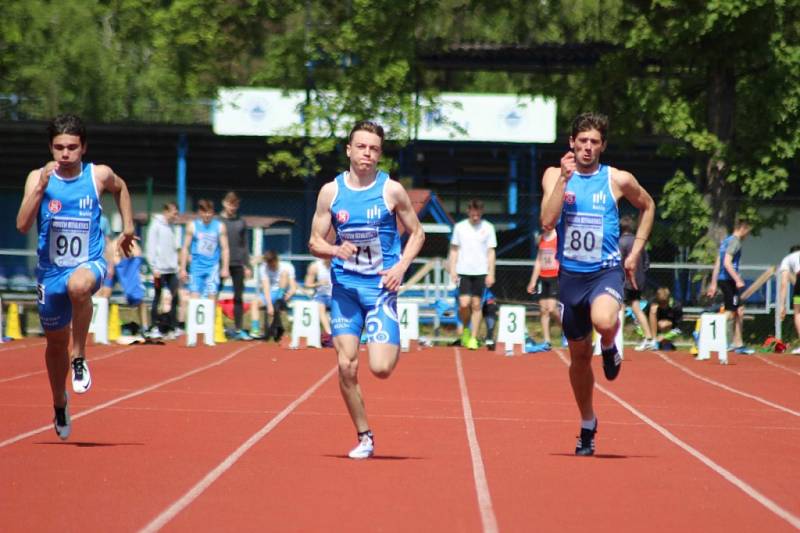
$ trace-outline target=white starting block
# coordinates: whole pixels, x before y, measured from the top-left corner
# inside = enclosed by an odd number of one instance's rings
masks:
[[[700,318],[701,322],[698,344],[698,351],[697,360],[707,360],[711,358],[711,351],[717,351],[720,364],[728,365],[727,348],[727,319],[725,314],[721,313],[703,313]]]
[[[624,320],[624,309],[619,312],[619,327],[615,336],[615,343],[621,359],[624,359],[624,340],[623,336]],[[594,328],[592,333],[594,346],[593,355],[601,355],[601,338]]]
[[[214,346],[215,307],[213,300],[205,298],[203,299],[189,299],[186,321],[186,346],[195,346],[197,342],[197,338],[199,334],[203,334],[205,346]]]
[[[504,342],[505,355],[514,355],[514,345],[519,344],[524,353],[526,326],[526,315],[524,306],[501,305],[499,308],[498,330],[496,343]]]
[[[397,306],[397,313],[399,325],[401,350],[405,352],[409,351],[410,347],[410,340],[419,340],[419,308],[417,303],[409,302],[402,302],[398,301]]]
[[[293,303],[293,321],[290,348],[295,349],[299,348],[299,342],[301,337],[306,337],[306,346],[311,347],[321,348],[321,333],[319,311],[319,305],[317,302],[308,300],[295,300]]]
[[[92,316],[89,329],[89,333],[94,334],[94,342],[97,344],[109,344],[108,330],[109,310],[109,302],[108,298],[98,297],[92,297]]]

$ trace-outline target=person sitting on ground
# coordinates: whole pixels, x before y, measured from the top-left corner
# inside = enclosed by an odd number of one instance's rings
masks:
[[[673,301],[669,288],[661,287],[656,291],[655,298],[649,307],[649,315],[650,329],[655,335],[656,344],[658,345],[665,340],[671,340],[681,333],[679,327],[683,314],[681,303]]]
[[[268,250],[263,257],[264,261],[258,267],[258,285],[261,289],[260,298],[254,299],[251,305],[251,336],[260,338],[260,307],[265,307],[267,311],[265,324],[269,323],[266,335],[266,339],[273,338],[277,343],[285,332],[280,312],[288,310],[288,303],[297,290],[296,276],[294,267],[291,263],[280,260],[278,254],[273,250]]]
[[[331,305],[332,287],[330,270],[331,264],[331,260],[327,258],[325,259],[318,259],[310,264],[307,270],[304,284],[306,288],[313,289],[314,293],[312,299],[318,304],[319,310],[320,323],[323,331],[321,340],[324,347],[333,347],[331,326],[329,312]]]
[[[792,304],[794,325],[798,338],[800,338],[800,283],[797,282],[797,275],[800,271],[800,245],[795,245],[790,248],[790,253],[781,261],[778,271],[780,276],[779,295],[778,301],[779,307],[779,315],[781,322],[785,319],[787,312],[786,305],[788,286],[793,283]],[[800,345],[790,352],[793,354],[800,354]]]

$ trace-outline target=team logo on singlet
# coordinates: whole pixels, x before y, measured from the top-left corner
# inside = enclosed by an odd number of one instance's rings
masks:
[[[336,213],[336,219],[339,224],[344,224],[349,220],[350,216],[348,211],[344,210],[340,210],[340,211]]]
[[[62,207],[62,203],[57,199],[51,199],[48,205],[48,209],[51,213],[55,214],[61,211]]]
[[[564,202],[571,205],[575,203],[576,199],[575,193],[572,191],[566,191],[564,195]]]

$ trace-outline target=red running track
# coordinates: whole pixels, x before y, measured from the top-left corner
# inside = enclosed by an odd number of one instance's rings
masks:
[[[65,443],[55,437],[41,344],[29,343],[15,350],[0,350],[0,530],[5,531],[474,531],[791,531],[800,527],[800,358],[788,356],[734,356],[726,367],[677,352],[627,353],[620,379],[609,384],[600,376],[594,397],[600,422],[595,458],[573,456],[578,420],[562,351],[511,358],[487,351],[469,352],[454,348],[416,349],[403,355],[395,374],[385,382],[372,377],[364,364],[360,380],[376,439],[376,457],[362,462],[345,458],[356,437],[339,394],[333,350],[292,350],[265,343],[233,343],[190,349],[174,343],[165,346],[93,347],[88,354],[95,385],[87,395],[72,395],[73,434]]]

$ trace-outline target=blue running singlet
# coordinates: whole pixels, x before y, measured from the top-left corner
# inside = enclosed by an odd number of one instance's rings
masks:
[[[724,259],[728,249],[734,241],[734,240],[739,241],[738,236],[730,235],[721,242],[719,249],[719,257],[720,265],[719,269],[718,280],[733,280],[724,265]],[[741,255],[741,246],[738,247],[732,258],[732,264],[736,272],[738,272]]]
[[[558,260],[562,269],[574,272],[595,272],[620,265],[621,257],[618,245],[619,237],[619,215],[617,203],[611,190],[609,167],[601,164],[598,171],[591,175],[583,175],[575,172],[566,187],[561,217],[556,227],[558,235]]]
[[[200,218],[193,221],[194,229],[190,250],[191,254],[191,258],[190,271],[197,272],[209,271],[219,264],[221,254],[219,242],[220,242],[220,229],[221,223],[218,219],[213,219],[206,225]]]
[[[354,283],[363,286],[377,286],[380,279],[378,272],[390,268],[400,260],[400,239],[398,234],[395,213],[387,207],[384,196],[385,187],[390,177],[386,172],[378,172],[375,181],[364,189],[353,189],[345,183],[345,172],[336,177],[337,191],[331,205],[332,225],[336,232],[336,245],[348,240],[358,247],[357,252],[347,259],[332,258],[332,279],[341,283]]]
[[[40,205],[38,216],[38,243],[37,250],[39,271],[46,271],[56,268],[73,268],[81,264],[102,259],[105,245],[101,227],[101,220],[102,209],[94,178],[94,164],[88,163],[83,165],[81,174],[72,178],[64,178],[55,174],[51,176]]]

